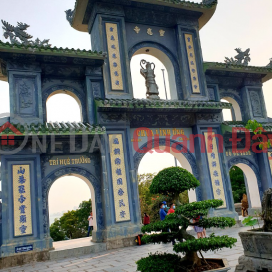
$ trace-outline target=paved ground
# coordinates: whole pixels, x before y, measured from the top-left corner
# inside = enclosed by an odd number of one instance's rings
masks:
[[[77,258],[71,258],[55,261],[50,261],[39,263],[35,263],[13,268],[0,270],[0,271],[11,272],[43,272],[47,271],[54,272],[81,272],[85,271],[92,272],[98,272],[102,271],[105,272],[136,271],[136,266],[135,262],[141,258],[146,256],[151,252],[155,252],[160,251],[172,253],[172,244],[157,244],[155,245],[150,245],[138,246],[107,251],[105,252],[87,255]],[[223,249],[217,252],[212,252],[204,253],[204,257],[217,258],[226,258],[229,262],[231,268],[230,272],[234,272],[234,269],[238,261],[238,257],[243,254],[243,249],[238,234],[238,232],[248,229],[249,228],[235,228],[217,231],[216,230],[216,235],[229,235],[238,239],[238,241],[235,247],[231,249]],[[212,232],[207,232],[208,234]]]

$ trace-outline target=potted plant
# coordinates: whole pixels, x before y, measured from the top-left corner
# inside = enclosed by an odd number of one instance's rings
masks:
[[[263,228],[253,229],[239,233],[242,243],[244,250],[244,255],[240,257],[238,261],[239,263],[236,267],[235,271],[239,272],[256,271],[270,271],[272,266],[272,188],[265,191],[262,201],[262,207],[261,218],[264,223]],[[255,120],[248,120],[248,121],[245,127],[256,135],[255,138],[257,141],[257,149],[262,150],[266,150],[271,147],[271,142],[261,133],[265,132],[262,125]],[[242,222],[248,226],[252,226],[256,224],[258,220],[251,217]],[[268,140],[263,140],[266,138]]]
[[[220,259],[204,259],[202,253],[210,250],[214,251],[226,247],[231,248],[237,240],[227,236],[215,236],[213,233],[210,237],[197,239],[185,230],[190,226],[196,226],[205,228],[216,227],[223,228],[235,225],[235,219],[226,217],[219,217],[207,218],[208,213],[211,208],[218,208],[223,204],[223,200],[208,200],[179,205],[179,194],[187,190],[194,189],[200,185],[199,181],[190,173],[186,170],[180,167],[171,167],[163,170],[158,173],[153,180],[150,189],[150,193],[157,193],[171,196],[177,207],[174,213],[167,215],[163,221],[152,223],[146,226],[142,227],[142,232],[145,234],[142,239],[146,243],[168,243],[174,240],[176,242],[172,249],[177,253],[184,253],[184,258],[177,254],[158,253],[150,255],[137,261],[137,270],[144,272],[166,272],[189,271],[193,272],[198,271],[228,271],[226,260]],[[161,233],[148,234],[155,231]],[[202,218],[198,220],[193,220],[201,216]]]
[[[239,235],[241,239],[244,250],[244,255],[239,258],[239,263],[236,267],[235,271],[240,272],[255,271],[261,271],[263,269],[271,269],[272,265],[272,188],[269,188],[264,194],[262,201],[262,210],[261,217],[264,223],[263,227],[256,229],[252,229],[248,231],[240,232]],[[254,225],[254,219],[250,219],[247,225]],[[268,270],[264,270],[262,271],[270,271]]]

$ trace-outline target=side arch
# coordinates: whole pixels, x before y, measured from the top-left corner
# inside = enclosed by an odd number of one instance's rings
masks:
[[[159,59],[165,66],[168,72],[170,88],[170,92],[172,97],[176,97],[177,99],[182,100],[183,98],[182,87],[180,73],[179,66],[177,61],[177,57],[164,46],[158,43],[144,41],[146,42],[141,42],[136,44],[129,49],[129,59],[130,61],[137,51],[138,51],[140,52],[137,54],[148,54],[153,56]],[[144,49],[145,48],[154,48],[160,51],[165,54],[155,54],[155,55],[144,51],[142,52],[138,50]],[[177,92],[175,96],[173,96],[173,92]],[[167,57],[170,61],[171,62],[167,62]],[[171,70],[173,75],[171,78]]]
[[[62,93],[65,94],[69,95],[74,98],[77,102],[80,108],[81,116],[83,122],[87,122],[87,114],[86,101],[85,96],[83,92],[71,86],[63,84],[58,84],[56,85],[50,86],[50,87],[42,91],[42,96],[43,116],[44,120],[47,120],[47,112],[46,103],[49,98],[56,94]]]
[[[175,149],[180,152],[176,154],[180,154],[183,155],[185,159],[186,159],[192,170],[192,174],[196,177],[195,178],[199,180],[199,175],[197,167],[196,160],[194,156],[188,149],[178,142],[174,140],[170,139],[170,145],[170,149],[175,143]],[[133,160],[134,158],[134,164],[136,172],[138,171],[139,164],[146,153],[141,152],[144,148],[148,148],[147,152],[152,149],[156,146],[166,146],[166,144],[168,144],[169,140],[163,139],[161,139],[157,140],[153,139],[140,146],[134,155]],[[200,186],[195,189],[197,201],[201,201],[202,199],[202,192]],[[181,152],[184,150],[186,152]],[[175,156],[174,154],[170,153]]]
[[[62,167],[64,168],[57,169],[51,173],[42,180],[42,191],[43,213],[43,223],[44,237],[50,237],[49,228],[48,198],[49,190],[53,184],[58,178],[69,175],[73,175],[78,177],[85,181],[91,190],[92,196],[92,204],[93,202],[95,207],[94,214],[94,218],[96,218],[96,223],[97,229],[95,230],[97,234],[96,236],[97,242],[101,240],[102,242],[102,232],[104,228],[103,212],[102,201],[102,196],[101,187],[98,179],[90,172],[80,167]]]
[[[233,121],[241,121],[244,119],[243,110],[243,103],[239,96],[236,95],[230,92],[220,92],[220,99],[224,99],[231,103],[233,105],[232,110],[232,116],[234,112]]]
[[[228,165],[229,171],[232,166],[237,166],[242,169],[243,172],[246,179],[245,181],[248,188],[248,190],[250,198],[251,205],[253,208],[257,206],[257,207],[261,207],[261,202],[263,195],[263,191],[260,174],[257,166],[249,160],[244,158],[238,157],[231,159],[228,163]]]

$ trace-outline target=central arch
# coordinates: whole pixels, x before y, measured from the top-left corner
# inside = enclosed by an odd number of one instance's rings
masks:
[[[131,61],[132,57],[135,55],[142,54],[146,54],[151,55],[155,57],[163,63],[168,73],[169,82],[170,88],[171,99],[177,99],[182,100],[183,96],[182,91],[181,79],[179,70],[179,66],[177,61],[177,57],[172,54],[167,48],[162,45],[158,43],[152,42],[141,42],[137,44],[130,48],[129,53],[129,60]],[[151,48],[153,52],[146,52],[147,48]]]
[[[194,155],[186,148],[188,147],[183,146],[180,142],[170,139],[170,154],[172,154],[180,163],[183,167],[183,168],[187,170],[195,176],[195,178],[199,180],[199,176],[196,161]],[[162,151],[165,146],[169,145],[169,140],[164,139],[160,139],[158,140],[153,139],[140,146],[134,155],[133,160],[134,158],[134,164],[136,172],[138,172],[138,169],[141,161],[145,154],[154,148],[155,146],[160,148]],[[201,201],[202,199],[202,192],[200,186],[196,188],[195,193],[191,190],[188,192],[190,200],[190,202],[197,201]],[[174,149],[179,152],[173,152],[173,145],[175,145]],[[141,152],[145,147],[146,152],[145,153]]]
[[[89,186],[91,193],[92,202],[94,218],[94,226],[93,237],[92,242],[103,242],[102,232],[104,228],[103,212],[102,205],[102,198],[100,182],[98,180],[92,173],[83,168],[79,167],[64,167],[51,172],[48,176],[43,179],[42,184],[43,208],[43,221],[44,237],[50,238],[49,227],[49,220],[48,199],[49,191],[54,182],[61,177],[69,175],[75,176],[81,178]]]

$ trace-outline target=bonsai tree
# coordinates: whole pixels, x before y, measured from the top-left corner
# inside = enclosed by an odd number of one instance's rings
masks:
[[[227,236],[218,236],[212,235],[208,238],[195,239],[195,237],[186,232],[187,226],[197,226],[205,228],[216,227],[223,228],[235,225],[235,221],[233,218],[221,217],[206,218],[210,209],[222,206],[223,200],[208,200],[181,205],[179,205],[178,198],[179,194],[187,190],[194,189],[200,185],[199,181],[190,173],[186,170],[180,167],[170,167],[159,172],[155,177],[150,187],[150,192],[163,194],[172,196],[174,201],[177,205],[175,213],[167,215],[163,221],[156,222],[142,227],[142,232],[145,234],[142,239],[144,243],[168,243],[175,239],[177,243],[173,246],[173,250],[177,253],[183,253],[186,255],[182,258],[176,254],[164,254],[158,253],[150,255],[137,261],[137,267],[138,271],[158,272],[177,271],[192,271],[192,267],[207,266],[206,270],[212,267],[205,261],[202,255],[201,251],[216,250],[226,247],[231,248],[237,240]],[[146,235],[146,233],[155,232],[159,233]],[[199,220],[193,220],[201,216],[203,217]],[[197,253],[199,252],[201,257]]]

